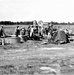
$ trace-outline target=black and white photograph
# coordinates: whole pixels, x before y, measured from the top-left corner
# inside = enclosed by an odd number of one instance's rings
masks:
[[[74,75],[74,0],[0,0],[0,75]]]

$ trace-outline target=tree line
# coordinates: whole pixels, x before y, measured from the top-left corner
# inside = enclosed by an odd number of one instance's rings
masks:
[[[55,25],[74,25],[74,22],[70,23],[72,22],[64,22],[58,23],[60,22],[55,22],[51,21],[52,24]]]
[[[26,21],[22,22],[24,21],[18,22],[6,21],[0,21],[0,25],[32,25],[33,23],[33,21]],[[54,25],[74,25],[74,22],[70,23],[70,22],[65,23],[67,22],[60,22],[62,23],[52,21],[47,23],[52,23]]]
[[[33,21],[28,21],[24,22],[20,21],[22,22],[18,22],[6,21],[0,21],[0,25],[32,25],[33,23]]]

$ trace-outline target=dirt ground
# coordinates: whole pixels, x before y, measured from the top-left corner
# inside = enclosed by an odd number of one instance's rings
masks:
[[[19,44],[10,45],[0,46],[0,75],[73,75],[74,73],[74,41],[71,42],[67,44],[58,45],[52,44],[48,44],[44,45],[43,42],[44,41],[37,41],[27,40],[29,41]],[[46,70],[39,69],[42,67],[49,67],[57,71],[57,73],[51,72],[53,71],[48,70],[44,69]],[[59,73],[58,71],[59,69]]]
[[[9,45],[1,46],[0,44],[0,75],[74,75],[74,41],[72,41],[69,43],[60,45],[59,43],[59,45],[53,44],[44,44],[42,43],[46,40],[42,41],[35,41],[29,40],[23,43],[16,43],[12,45],[11,44]],[[10,33],[10,35],[14,33],[13,30],[14,32],[14,28],[17,26],[12,26],[8,27],[10,26],[6,27],[8,26],[4,27],[6,28],[5,30],[9,36]],[[72,26],[71,28],[73,28]]]

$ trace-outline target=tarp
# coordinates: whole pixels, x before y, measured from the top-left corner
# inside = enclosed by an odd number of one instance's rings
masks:
[[[61,44],[61,42],[64,43],[68,43],[69,41],[67,36],[64,31],[59,31],[55,33],[53,37],[54,41],[55,42],[59,41]]]

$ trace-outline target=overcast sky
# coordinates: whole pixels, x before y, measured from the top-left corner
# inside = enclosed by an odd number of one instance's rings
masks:
[[[12,21],[27,21],[38,20],[36,21],[42,20],[48,22],[52,21],[63,22],[74,22],[74,0],[0,0],[0,22],[1,20],[5,21],[9,21],[7,20]]]

